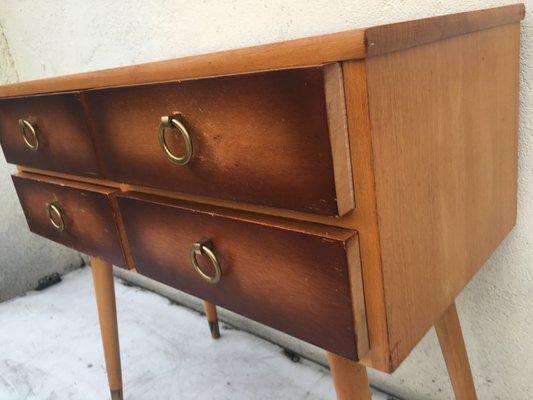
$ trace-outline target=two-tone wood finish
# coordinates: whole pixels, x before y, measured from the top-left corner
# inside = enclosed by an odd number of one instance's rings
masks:
[[[89,91],[84,94],[94,124],[95,140],[101,153],[105,176],[114,181],[147,186],[204,196],[327,215],[341,215],[354,208],[354,199],[351,175],[342,74],[340,64],[325,66],[147,85],[124,87]],[[192,142],[192,159],[185,165],[175,165],[167,159],[158,141],[158,129],[162,116],[177,114],[188,132]],[[173,153],[180,156],[185,151],[182,137],[174,134],[175,129],[168,129],[166,140]]]
[[[116,215],[108,197],[116,190],[108,188],[24,173],[19,173],[12,177],[21,204],[30,230],[35,233],[80,251],[108,261],[116,265],[125,266],[121,244],[115,222]],[[57,211],[48,212],[46,207],[50,204],[57,206]]]
[[[42,96],[30,96],[7,99],[0,99],[0,141],[7,161],[11,163],[49,170],[91,177],[101,177],[95,151],[91,136],[89,132],[79,93],[65,93]],[[25,121],[32,127],[24,126],[25,134],[30,145],[37,147],[35,151],[26,144],[20,131],[19,122]],[[35,132],[35,138],[32,134],[31,127]],[[37,140],[38,145],[34,144]]]
[[[206,299],[211,313],[217,303],[382,371],[393,372],[432,325],[436,323],[457,398],[474,396],[469,370],[462,365],[467,361],[453,300],[515,223],[516,200],[519,22],[524,16],[523,4],[503,7],[356,30],[262,46],[0,87],[0,98],[76,90],[81,92],[84,114],[102,154],[98,160],[109,177],[98,178],[75,165],[66,169],[49,162],[31,164],[31,157],[8,158],[25,170],[110,187],[116,190],[145,192],[110,198],[115,217],[124,210],[126,224],[115,218],[130,268],[136,263],[141,272]],[[181,120],[190,129],[195,152],[188,167],[175,166],[166,160],[157,143],[157,128],[161,116],[181,111]],[[214,236],[215,252],[223,266],[222,282],[214,286],[200,280],[190,265],[190,245],[208,235]],[[339,397],[368,396],[367,390],[356,393],[348,380],[365,382],[364,370],[349,360],[330,353],[330,361]],[[167,131],[168,144],[179,152],[179,145]],[[58,241],[60,237],[44,230],[44,235]],[[16,100],[5,98],[0,105]],[[67,183],[77,189],[81,183]]]
[[[355,232],[335,228],[268,218],[180,202],[143,194],[129,193],[117,195],[137,272],[149,277],[295,336],[351,359],[364,356],[367,350],[357,348],[358,344],[367,346],[365,326],[357,325],[354,308],[363,313],[359,318],[364,321],[364,306],[353,301],[363,302],[362,284],[355,279],[350,283],[350,274],[360,278],[360,259],[346,255],[354,250],[358,253],[358,240]],[[190,252],[193,244],[205,238],[210,239],[222,270],[220,282],[214,285],[203,280],[192,267]],[[210,259],[200,256],[197,263],[210,274],[212,269]],[[352,291],[358,294],[352,300]]]
[[[343,61],[343,73],[355,193],[357,208],[337,219],[226,200],[196,196],[105,181],[118,188],[158,192],[162,195],[348,228],[359,231],[366,306],[372,352],[367,364],[384,371],[393,371],[466,284],[514,222],[513,206],[515,189],[513,180],[516,173],[516,122],[518,30],[515,23],[523,18],[525,8],[521,4],[488,10],[458,14],[365,29],[365,36],[372,39],[368,45],[382,50],[372,50],[370,59]],[[348,46],[356,42],[354,32],[315,38],[315,48],[308,39],[236,51],[258,60],[245,65],[232,58],[232,52],[190,58],[0,87],[0,95],[17,94],[153,82],[162,80],[202,76],[202,70],[220,74],[251,70],[260,65],[266,68],[303,64],[299,56],[315,62],[310,49],[320,49],[326,42],[338,57],[329,62],[364,57],[366,50],[357,57]],[[485,235],[455,247],[456,241],[482,217]],[[452,156],[461,154],[453,143],[460,131],[465,133],[463,144],[469,143],[471,161]],[[450,176],[458,177],[466,171],[477,190],[464,191],[465,186],[451,184]],[[502,152],[490,162],[475,158],[489,148],[498,149]],[[468,212],[463,224],[457,223],[461,210],[457,207],[462,198],[466,199]],[[269,64],[265,62],[268,52],[286,55]],[[502,161],[508,174],[490,173]],[[489,210],[490,204],[508,207],[508,211]],[[514,134],[509,142],[504,135],[494,135],[497,130]],[[489,194],[498,187],[503,197],[499,200]],[[482,146],[473,151],[478,131]],[[401,161],[404,150],[411,160],[409,165]],[[451,212],[441,213],[436,198]],[[445,222],[447,214],[456,219],[448,227]],[[499,88],[503,88],[504,81],[508,84],[500,100]],[[438,231],[432,231],[432,223],[440,221]],[[431,158],[440,142],[439,157]],[[432,245],[424,248],[425,237],[431,239]],[[470,258],[469,248],[480,250]],[[445,78],[439,84],[436,79],[441,72]],[[404,44],[397,44],[396,36],[404,38]],[[489,192],[485,200],[476,193]],[[419,185],[418,178],[425,176],[423,185]],[[294,58],[289,57],[288,49],[294,52]],[[478,199],[485,205],[476,208]],[[440,58],[447,66],[438,66]],[[439,261],[433,264],[433,254]],[[460,162],[448,162],[453,158]]]

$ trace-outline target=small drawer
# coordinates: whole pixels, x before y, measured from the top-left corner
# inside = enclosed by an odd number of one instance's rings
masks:
[[[190,194],[317,214],[335,216],[344,214],[354,208],[354,199],[341,65],[337,64],[321,66],[155,84],[92,90],[85,93],[105,176],[119,182],[147,186]]]
[[[92,139],[88,130],[82,104],[78,93],[70,93],[0,99],[0,140],[7,162],[36,168],[92,177],[99,177],[100,173]]]
[[[115,213],[110,202],[110,195],[116,190],[113,189],[24,173],[20,173],[12,176],[13,181],[29,227],[32,232],[82,252],[102,259],[119,266],[125,266],[121,244],[115,222]]]
[[[358,359],[368,348],[357,233],[352,231],[187,203],[139,193],[128,192],[116,195],[130,245],[133,259],[138,272],[158,281],[201,298],[328,350],[352,359]]]

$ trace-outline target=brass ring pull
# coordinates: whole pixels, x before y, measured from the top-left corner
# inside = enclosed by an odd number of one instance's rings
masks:
[[[37,151],[39,147],[39,142],[36,131],[32,124],[26,119],[19,119],[18,124],[19,122],[19,131],[25,143],[29,148],[29,149],[33,151]],[[28,138],[27,131],[29,131],[31,138]]]
[[[191,248],[190,253],[191,262],[195,271],[208,283],[215,284],[219,282],[221,278],[221,268],[217,258],[212,249],[213,246],[211,241],[208,239],[202,239],[201,241],[195,242]],[[215,275],[211,276],[202,271],[197,262],[196,257],[198,255],[207,255],[213,264]]]
[[[192,159],[192,143],[188,132],[183,123],[178,120],[175,116],[162,116],[158,134],[159,143],[167,158],[172,162],[179,165],[185,165]],[[165,138],[165,128],[177,128],[182,137],[185,145],[185,154],[182,156],[177,156],[172,153],[167,144]]]
[[[51,202],[46,204],[46,211],[49,219],[54,228],[58,231],[61,232],[64,230],[65,226],[64,220],[59,206],[57,203]]]

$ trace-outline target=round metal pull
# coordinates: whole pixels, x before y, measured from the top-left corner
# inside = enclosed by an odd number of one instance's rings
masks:
[[[208,283],[215,284],[219,282],[221,278],[221,268],[216,256],[212,250],[212,242],[208,239],[202,239],[201,241],[195,242],[191,248],[190,253],[191,262],[195,271]],[[211,261],[213,265],[215,274],[211,276],[202,271],[202,270],[198,264],[196,258],[197,255],[207,255]]]
[[[167,158],[172,162],[179,165],[185,165],[192,159],[192,143],[188,132],[185,126],[174,116],[162,116],[158,134],[159,143]],[[182,137],[185,145],[185,154],[181,156],[177,156],[173,154],[166,143],[165,134],[165,129],[173,127],[177,129]]]
[[[33,151],[37,151],[39,147],[39,142],[36,131],[32,124],[28,120],[24,119],[19,119],[18,124],[19,122],[19,131],[25,143],[29,149]],[[28,138],[27,130],[30,134]]]
[[[64,220],[58,203],[51,202],[46,204],[46,211],[50,222],[55,229],[60,232],[64,231],[65,225]]]

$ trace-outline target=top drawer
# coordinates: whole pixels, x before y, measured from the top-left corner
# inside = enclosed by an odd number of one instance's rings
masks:
[[[341,215],[354,208],[354,200],[341,68],[339,64],[155,84],[92,90],[85,93],[95,130],[96,143],[102,158],[104,175],[113,180],[204,196],[325,215]],[[190,160],[182,165],[170,161],[159,138],[160,130],[170,153],[178,157],[188,154],[185,144],[187,134],[192,148]],[[161,118],[175,114],[175,123],[169,128],[160,128]]]
[[[100,176],[93,144],[87,127],[82,105],[78,92],[38,96],[20,97],[0,100],[0,140],[7,162],[37,168],[92,177]]]

